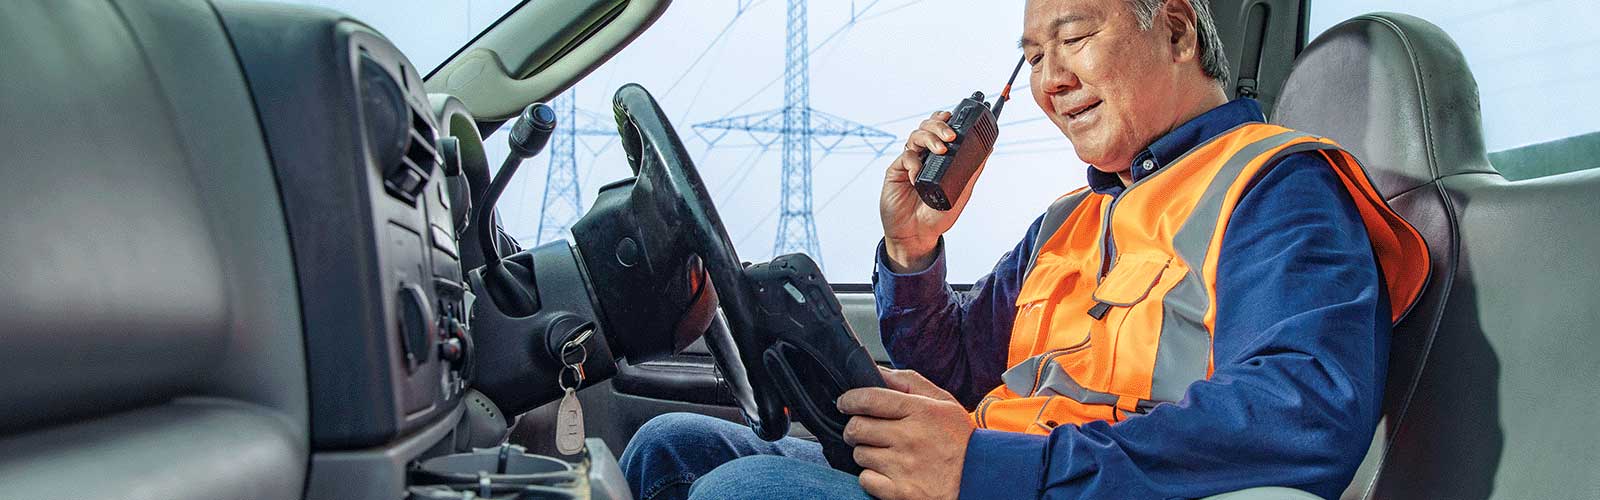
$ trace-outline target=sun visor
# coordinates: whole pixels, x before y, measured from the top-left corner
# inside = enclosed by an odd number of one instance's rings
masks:
[[[515,116],[527,103],[551,99],[608,60],[653,23],[667,7],[669,0],[544,0],[537,2],[527,2],[510,12],[451,57],[425,79],[427,91],[456,95],[476,118],[487,122],[500,122]]]

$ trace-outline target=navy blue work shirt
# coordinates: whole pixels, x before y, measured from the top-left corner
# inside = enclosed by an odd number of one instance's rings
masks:
[[[1326,498],[1336,498],[1350,480],[1366,452],[1379,417],[1391,332],[1390,309],[1363,221],[1338,177],[1320,154],[1309,152],[1287,156],[1267,167],[1237,205],[1224,234],[1218,269],[1212,378],[1192,384],[1181,401],[1157,405],[1148,413],[1113,424],[1099,421],[1058,427],[1047,436],[977,429],[970,438],[961,479],[961,498],[1015,498],[1037,494],[1051,498],[1195,498],[1259,486],[1295,487]],[[881,242],[873,282],[883,340],[896,366],[916,370],[970,407],[1002,382],[1018,292],[1040,220],[1035,220],[1020,242],[967,291],[955,292],[947,283],[942,241],[935,261],[924,271],[901,275],[888,270]],[[1240,125],[1265,120],[1255,100],[1239,99],[1210,110],[1156,140],[1132,162],[1134,180],[1163,168],[1197,146]],[[1089,168],[1090,187],[1097,193],[1120,195],[1124,187],[1118,176]]]

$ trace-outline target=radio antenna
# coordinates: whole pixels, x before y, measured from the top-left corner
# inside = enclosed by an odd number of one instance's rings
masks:
[[[1009,100],[1009,96],[1014,82],[1026,60],[1025,54],[1019,60],[1003,90],[993,106],[991,112],[997,120],[1005,104]]]

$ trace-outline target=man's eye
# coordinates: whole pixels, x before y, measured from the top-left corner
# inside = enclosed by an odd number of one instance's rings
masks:
[[[1042,54],[1033,56],[1028,59],[1028,64],[1031,66],[1035,66],[1042,61]]]
[[[1063,44],[1068,45],[1074,44],[1087,38],[1089,35],[1083,35],[1085,36],[1070,37],[1063,40]]]

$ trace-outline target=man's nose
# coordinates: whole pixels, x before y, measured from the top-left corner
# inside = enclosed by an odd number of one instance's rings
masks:
[[[1057,57],[1047,53],[1040,62],[1043,66],[1040,84],[1045,93],[1052,95],[1061,93],[1075,88],[1079,82],[1067,58]]]

